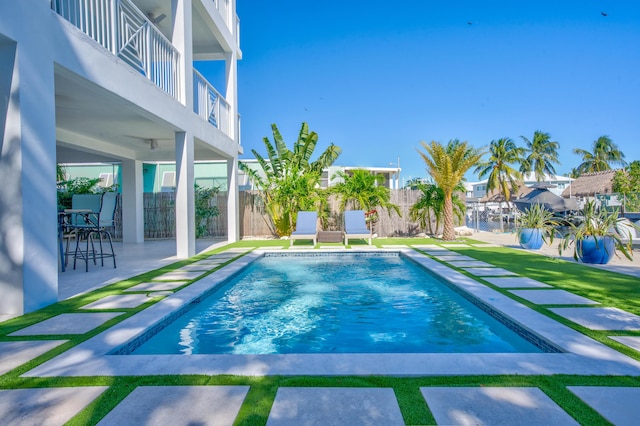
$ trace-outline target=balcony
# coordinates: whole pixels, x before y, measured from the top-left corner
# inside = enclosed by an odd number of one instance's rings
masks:
[[[179,82],[179,53],[172,44],[135,5],[131,0],[52,0],[52,9],[91,38],[135,69],[171,96],[179,100],[181,96]]]
[[[230,106],[224,98],[199,72],[194,69],[194,112],[227,135],[233,137],[231,130],[232,123],[231,110]]]

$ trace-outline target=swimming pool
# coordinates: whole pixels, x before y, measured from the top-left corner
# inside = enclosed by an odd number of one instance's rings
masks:
[[[397,252],[387,253],[311,253],[296,254],[274,253],[260,258],[205,297],[130,344],[128,354],[252,354],[337,353],[539,353],[543,351],[497,318],[454,290],[442,280]]]

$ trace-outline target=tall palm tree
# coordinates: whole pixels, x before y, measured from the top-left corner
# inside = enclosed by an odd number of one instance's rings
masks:
[[[255,150],[251,150],[262,169],[262,173],[250,168],[244,163],[239,163],[239,168],[247,174],[264,196],[266,209],[274,224],[276,233],[280,236],[290,235],[293,230],[298,211],[316,209],[322,196],[318,186],[323,169],[332,165],[342,151],[338,146],[332,144],[314,161],[310,161],[318,141],[318,135],[314,132],[309,132],[308,124],[303,122],[297,139],[292,150],[288,149],[276,125],[272,123],[273,143],[265,136],[263,140],[267,151],[268,159],[266,159]]]
[[[624,160],[625,156],[616,144],[607,136],[603,135],[592,143],[592,152],[578,148],[573,148],[573,153],[582,156],[582,163],[577,167],[577,171],[581,174],[610,170],[612,164],[624,167],[626,163]]]
[[[526,145],[525,149],[526,157],[521,164],[520,173],[526,173],[535,172],[536,181],[540,182],[544,180],[546,175],[556,175],[554,164],[560,164],[557,151],[560,143],[550,140],[550,134],[545,132],[535,131],[532,141],[521,135]]]
[[[425,149],[426,153],[418,151],[426,164],[428,173],[431,175],[434,181],[444,191],[444,205],[443,218],[444,222],[443,239],[449,241],[455,239],[454,225],[453,220],[453,204],[452,199],[453,193],[463,179],[466,172],[481,159],[484,153],[483,151],[469,146],[467,142],[460,142],[456,140],[452,140],[445,146],[438,142],[433,141],[428,144],[425,142],[421,142],[422,147]]]
[[[509,138],[502,138],[500,139],[491,141],[489,147],[489,157],[487,161],[480,162],[475,169],[474,173],[478,173],[480,180],[488,174],[487,191],[489,192],[497,188],[501,196],[499,199],[499,209],[502,217],[502,196],[505,199],[508,205],[512,191],[516,190],[518,183],[522,180],[522,176],[520,172],[512,167],[511,164],[523,162],[524,148],[516,146],[514,142]],[[503,221],[500,220],[501,231],[503,229]]]

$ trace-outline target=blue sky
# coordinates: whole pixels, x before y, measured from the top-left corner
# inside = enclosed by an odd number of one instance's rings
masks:
[[[318,154],[332,141],[344,150],[336,164],[355,166],[388,166],[400,159],[403,179],[426,176],[424,163],[417,152],[421,141],[462,139],[477,147],[487,146],[491,140],[509,136],[522,146],[521,134],[531,139],[535,129],[547,132],[560,144],[558,173],[566,174],[581,161],[572,148],[590,149],[593,140],[606,133],[622,149],[628,161],[640,159],[640,0],[469,0],[343,1],[325,2],[301,0],[259,1],[237,0],[237,11],[241,21],[241,46],[244,58],[239,62],[239,106],[242,117],[242,142],[245,152],[242,158],[252,158],[251,148],[265,155],[262,137],[271,135],[270,124],[275,122],[291,147],[304,120],[319,134]]]

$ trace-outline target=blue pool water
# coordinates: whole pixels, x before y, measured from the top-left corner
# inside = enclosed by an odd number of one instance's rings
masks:
[[[300,353],[505,353],[542,351],[449,287],[425,269],[398,255],[350,255],[329,253],[325,256],[291,257],[266,257],[258,259],[237,276],[162,329],[134,350],[132,354],[277,354]]]

